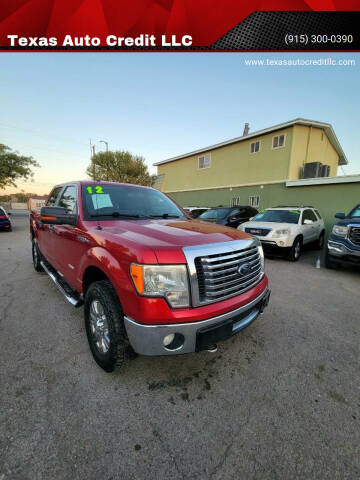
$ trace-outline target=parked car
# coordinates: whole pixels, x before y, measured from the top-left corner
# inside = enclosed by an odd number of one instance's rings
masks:
[[[172,200],[162,193],[152,188],[126,184],[88,181],[58,185],[52,191],[45,207],[30,214],[30,232],[32,243],[33,264],[36,271],[45,271],[70,303],[74,306],[84,305],[85,326],[91,351],[97,363],[106,371],[112,371],[116,365],[121,366],[132,352],[147,355],[176,355],[205,350],[216,351],[216,342],[228,339],[253,322],[268,304],[270,292],[264,269],[264,259],[261,244],[257,239],[243,232],[188,219]]]
[[[325,232],[324,222],[317,210],[310,206],[280,206],[263,210],[250,221],[243,224],[239,227],[242,231],[254,235],[261,241],[265,253],[276,255],[286,256],[290,261],[297,261],[301,255],[302,246],[306,244],[314,243],[317,249],[322,249],[324,244]]]
[[[10,213],[6,213],[5,209],[2,207],[0,207],[0,230],[11,231],[12,231],[12,225],[9,216],[11,215]]]
[[[334,216],[341,221],[334,225],[328,239],[325,262],[327,268],[333,268],[342,264],[356,265],[360,267],[360,204],[359,204],[353,208],[347,216],[345,213],[338,213]]]
[[[198,217],[201,221],[202,220],[215,223],[221,225],[237,228],[239,224],[247,221],[258,213],[258,210],[250,206],[237,206],[235,207],[218,207],[209,209]]]
[[[192,218],[196,218],[209,209],[208,207],[183,207],[183,210],[187,212]]]

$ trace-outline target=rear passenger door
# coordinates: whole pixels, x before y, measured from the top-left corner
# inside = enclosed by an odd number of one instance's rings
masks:
[[[54,226],[50,225],[44,224],[40,222],[38,230],[38,242],[39,248],[45,259],[52,263],[53,261],[52,255],[53,245],[53,230]],[[46,206],[56,206],[57,200],[61,191],[64,186],[56,186],[51,192],[47,201]]]
[[[310,209],[303,210],[302,221],[302,228],[304,240],[304,244],[309,243],[314,241],[318,238],[320,233],[319,230],[319,222],[314,212]],[[305,220],[308,220],[312,222],[311,224],[305,224]]]
[[[84,247],[84,243],[78,241],[78,237],[80,236],[80,232],[77,226],[67,225],[54,225],[54,235],[53,250],[54,266],[58,271],[73,288],[76,288],[76,268],[81,257]],[[57,206],[65,208],[67,213],[78,214],[78,186],[75,184],[68,184],[61,193]]]

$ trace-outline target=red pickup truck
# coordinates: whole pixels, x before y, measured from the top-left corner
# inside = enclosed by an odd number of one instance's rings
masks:
[[[215,351],[217,342],[230,338],[254,321],[268,304],[270,293],[264,269],[264,257],[260,242],[255,238],[238,230],[192,219],[178,206],[164,194],[154,189],[135,185],[108,182],[78,181],[56,186],[52,191],[45,207],[39,212],[30,212],[30,231],[34,269],[39,272],[45,271],[70,303],[76,307],[84,304],[85,325],[90,348],[97,363],[106,371],[112,371],[135,353],[147,355],[173,355],[205,350]]]

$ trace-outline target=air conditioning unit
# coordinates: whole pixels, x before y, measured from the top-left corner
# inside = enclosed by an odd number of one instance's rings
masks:
[[[316,178],[321,176],[321,170],[322,164],[319,162],[308,162],[310,163],[306,163],[304,167],[303,178]]]
[[[321,177],[329,177],[330,171],[330,165],[323,164],[321,167]]]

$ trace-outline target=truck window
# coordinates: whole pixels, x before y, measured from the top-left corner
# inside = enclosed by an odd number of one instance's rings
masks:
[[[50,195],[46,205],[49,206],[54,206],[56,203],[56,201],[61,190],[62,190],[62,186],[58,186],[53,189]]]
[[[76,186],[72,185],[67,187],[66,187],[59,201],[58,206],[65,208],[66,212],[72,214],[72,213],[76,213],[77,209],[77,190]]]

